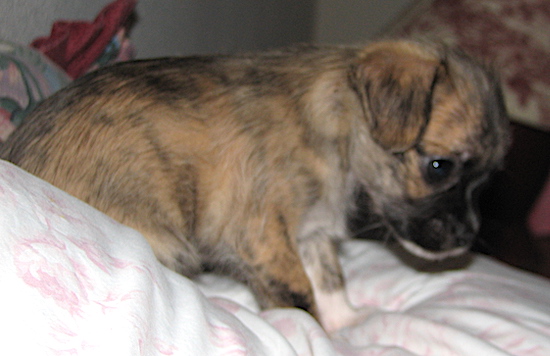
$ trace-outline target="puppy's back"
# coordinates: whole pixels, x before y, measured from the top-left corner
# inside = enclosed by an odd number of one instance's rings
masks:
[[[300,117],[300,97],[326,66],[346,66],[344,59],[351,54],[346,51],[332,50],[327,53],[312,47],[236,57],[205,57],[150,60],[119,64],[85,76],[41,103],[0,149],[0,157],[12,162],[99,209],[114,218],[141,231],[149,240],[161,261],[170,267],[188,275],[198,271],[201,263],[196,245],[189,242],[190,237],[197,234],[199,215],[206,219],[205,209],[214,201],[217,211],[210,214],[213,221],[223,215],[239,217],[235,199],[251,199],[254,190],[258,201],[264,198],[268,180],[277,180],[278,175],[286,174],[296,181],[305,167],[281,167],[293,151],[303,150],[303,123]],[[299,206],[305,198],[290,196],[288,204]],[[214,245],[219,241],[210,241],[202,245]],[[275,161],[281,172],[274,172]],[[315,60],[316,66],[306,64]],[[211,236],[222,234],[214,231]]]

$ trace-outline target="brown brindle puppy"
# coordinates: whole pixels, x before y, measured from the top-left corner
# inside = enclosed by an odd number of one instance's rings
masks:
[[[500,93],[492,74],[457,50],[409,41],[387,41],[360,48],[299,46],[270,52],[243,55],[158,59],[119,64],[87,75],[43,102],[1,149],[1,156],[143,233],[164,265],[190,277],[208,268],[228,274],[250,285],[263,308],[297,306],[315,315],[330,331],[353,319],[355,312],[347,302],[335,244],[348,235],[346,222],[359,188],[367,192],[372,202],[370,209],[409,251],[427,259],[440,259],[467,251],[480,225],[472,201],[473,192],[501,162],[507,145],[507,125]]]

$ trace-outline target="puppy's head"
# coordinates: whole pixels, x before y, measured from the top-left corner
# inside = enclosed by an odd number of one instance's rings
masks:
[[[357,138],[352,159],[355,173],[372,201],[371,209],[380,216],[388,228],[407,250],[423,258],[438,259],[460,254],[471,246],[480,224],[475,202],[476,194],[491,172],[500,167],[508,145],[508,126],[500,89],[492,73],[460,51],[441,45],[428,45],[410,41],[380,42],[366,48],[361,60],[350,76],[352,84],[361,100],[365,125],[357,129]]]

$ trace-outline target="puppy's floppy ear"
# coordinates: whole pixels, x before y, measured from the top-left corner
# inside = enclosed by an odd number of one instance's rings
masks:
[[[396,42],[381,42],[368,47],[361,58],[360,62],[355,68],[351,78],[354,87],[361,99],[367,121],[373,138],[383,147],[393,152],[403,152],[416,144],[421,137],[429,121],[432,103],[433,92],[438,76],[442,71],[441,61],[433,50],[429,51],[415,43],[404,41]]]

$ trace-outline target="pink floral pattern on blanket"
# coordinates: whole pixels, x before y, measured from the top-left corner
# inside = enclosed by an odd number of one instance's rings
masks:
[[[30,286],[39,290],[43,297],[52,298],[58,306],[68,311],[72,314],[82,316],[83,312],[80,303],[88,301],[87,290],[92,284],[86,275],[85,266],[78,263],[74,260],[67,257],[65,253],[66,248],[62,241],[56,240],[55,235],[44,235],[32,240],[24,241],[14,247],[14,262],[17,268],[18,275]],[[52,258],[55,262],[50,261]]]
[[[11,247],[16,276],[27,285],[39,293],[45,306],[53,302],[55,306],[46,307],[56,311],[48,323],[49,333],[53,337],[48,340],[48,347],[54,355],[77,354],[84,351],[90,352],[100,347],[93,342],[103,342],[109,329],[97,330],[93,333],[82,332],[90,320],[119,323],[136,342],[136,348],[143,350],[143,345],[149,337],[144,327],[146,323],[139,314],[140,305],[148,302],[146,291],[139,285],[133,288],[118,288],[117,283],[107,289],[104,281],[126,279],[137,281],[142,281],[151,286],[160,286],[151,271],[154,267],[132,258],[117,258],[106,251],[104,243],[108,237],[104,228],[110,225],[117,227],[116,223],[107,219],[107,226],[96,227],[97,213],[83,214],[76,208],[79,202],[67,200],[63,193],[47,187],[41,187],[35,190],[31,187],[19,187],[30,193],[26,196],[14,196],[10,193],[7,201],[16,201],[18,205],[27,207],[26,213],[31,213],[36,220],[36,226],[25,225],[24,232]],[[175,347],[158,338],[149,344],[161,354],[169,354]],[[0,176],[16,185],[19,181],[17,171],[8,171],[0,172]],[[128,314],[127,320],[120,319],[121,311]]]
[[[546,0],[433,0],[427,8],[422,7],[413,15],[399,22],[392,31],[393,34],[443,38],[462,47],[468,52],[490,63],[494,63],[502,76],[507,105],[512,117],[529,124],[550,129],[550,2]]]
[[[345,243],[342,260],[351,300],[358,307],[373,307],[373,313],[329,336],[310,314],[296,309],[277,309],[260,312],[250,292],[245,286],[220,276],[205,275],[193,282],[162,267],[141,235],[123,226],[88,206],[6,162],[0,161],[0,278],[3,290],[0,294],[1,353],[28,355],[289,355],[343,356],[480,355],[510,355],[545,356],[550,354],[550,285],[548,281],[507,268],[485,258],[474,258],[473,263],[464,270],[439,273],[421,273],[405,266],[383,246],[362,241]]]
[[[60,355],[90,354],[167,355],[186,354],[214,354],[213,349],[222,353],[234,350],[249,351],[250,332],[233,327],[230,313],[206,312],[197,307],[207,302],[189,281],[166,270],[157,262],[143,237],[64,193],[0,160],[0,247],[0,278],[6,291],[0,299],[0,331],[3,335],[3,346],[16,344],[21,354]],[[182,345],[177,343],[201,328],[209,340],[197,338]],[[189,318],[182,326],[169,323]],[[176,289],[180,298],[169,298]]]

